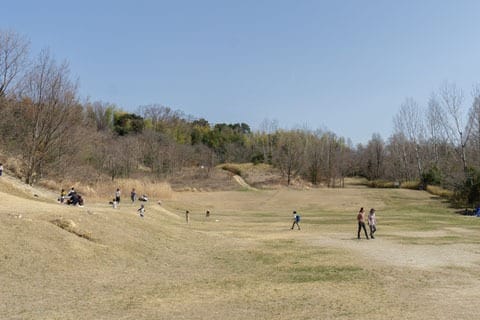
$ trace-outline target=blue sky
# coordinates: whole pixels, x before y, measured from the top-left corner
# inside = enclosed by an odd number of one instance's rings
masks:
[[[0,13],[0,28],[14,30],[30,38],[33,54],[48,47],[57,60],[68,60],[73,76],[79,79],[79,93],[82,98],[114,103],[122,109],[133,112],[141,105],[158,103],[213,123],[224,122],[228,123],[245,122],[256,130],[264,119],[277,120],[280,127],[287,129],[302,127],[327,129],[356,143],[369,141],[373,133],[379,133],[386,140],[392,132],[392,119],[406,97],[413,97],[421,106],[425,106],[430,95],[446,81],[456,83],[468,97],[472,87],[480,81],[480,18],[480,1],[389,0],[273,1],[268,0],[218,1],[90,1],[16,1],[3,2]]]

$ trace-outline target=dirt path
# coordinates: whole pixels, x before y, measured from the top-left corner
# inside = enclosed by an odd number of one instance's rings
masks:
[[[404,267],[427,270],[434,268],[466,268],[478,266],[480,263],[480,250],[476,244],[467,244],[461,243],[457,244],[431,245],[404,244],[377,236],[376,239],[370,240],[363,239],[359,240],[349,234],[343,234],[339,233],[320,237],[316,239],[310,239],[311,243],[318,245],[344,249],[363,257],[365,260],[374,262],[380,265],[384,265],[394,267]],[[411,234],[406,232],[403,236],[419,236],[415,233]],[[435,235],[427,233],[426,237]]]
[[[241,186],[249,190],[252,190],[257,191],[258,189],[252,187],[247,183],[246,182],[242,177],[238,175],[234,175],[233,177],[236,182]]]

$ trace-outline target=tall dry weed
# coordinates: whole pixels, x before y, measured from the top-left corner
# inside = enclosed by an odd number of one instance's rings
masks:
[[[443,188],[438,186],[428,185],[427,187],[427,191],[432,194],[435,195],[445,198],[449,198],[453,197],[453,191],[449,190]]]

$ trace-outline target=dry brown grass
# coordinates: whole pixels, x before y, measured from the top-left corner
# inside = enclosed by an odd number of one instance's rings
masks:
[[[374,189],[362,188],[295,190],[288,188],[261,191],[175,192],[161,204],[147,202],[145,219],[138,218],[136,205],[122,204],[116,210],[103,203],[87,203],[84,208],[66,206],[4,192],[0,179],[0,282],[0,319],[290,319],[474,319],[480,310],[475,302],[480,299],[478,268],[479,263],[480,219],[456,215],[441,202],[425,192],[402,189]],[[376,208],[379,222],[377,240],[356,240],[355,215],[360,206]],[[301,231],[290,230],[291,212],[294,208],[302,214]],[[183,214],[188,209],[191,213],[190,223],[186,225]],[[77,234],[89,234],[91,241]],[[210,218],[204,217],[207,209],[211,211]]]
[[[452,191],[442,188],[438,186],[428,185],[426,190],[430,193],[447,199],[452,197],[454,193]]]

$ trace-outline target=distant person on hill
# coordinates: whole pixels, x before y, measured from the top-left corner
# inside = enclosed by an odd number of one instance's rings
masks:
[[[117,188],[115,194],[115,198],[117,203],[118,203],[119,205],[120,201],[121,192],[119,188]]]
[[[291,228],[293,231],[295,224],[297,227],[299,231],[300,229],[299,223],[300,219],[300,215],[295,211],[292,212],[293,216],[293,223]]]
[[[210,212],[208,209],[206,212],[206,218],[209,218],[210,216]]]
[[[376,231],[376,220],[375,209],[373,208],[371,208],[368,217],[368,222],[370,230],[370,237],[371,239],[375,239],[374,234]]]
[[[140,208],[137,210],[139,212],[139,216],[142,218],[144,218],[145,210],[144,204],[141,204]]]
[[[4,164],[0,163],[0,176],[4,175],[3,174],[3,169],[4,171],[3,165]]]
[[[131,200],[133,204],[136,200],[137,196],[135,189],[136,188],[133,188],[130,195],[131,196]]]
[[[187,225],[189,222],[189,216],[190,214],[188,210],[186,210],[185,215]]]
[[[357,215],[358,227],[357,238],[360,239],[360,237],[361,229],[363,228],[365,235],[366,239],[368,240],[369,238],[366,230],[365,221],[365,214],[364,209],[365,208],[361,207],[358,214]]]

